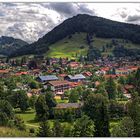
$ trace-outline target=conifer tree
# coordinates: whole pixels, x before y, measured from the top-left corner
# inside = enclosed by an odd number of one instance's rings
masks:
[[[40,123],[39,130],[37,134],[38,137],[51,137],[52,135],[52,131],[50,125],[48,121],[44,121]]]
[[[116,85],[112,78],[110,77],[107,81],[105,87],[106,90],[108,94],[109,99],[115,99],[116,97],[117,92],[116,91]]]
[[[93,94],[89,95],[84,103],[84,107],[83,108],[85,113],[94,121],[95,125],[95,136],[98,137],[106,137],[110,136],[109,127],[109,119],[108,106],[108,102],[107,98],[100,94]]]
[[[35,104],[36,115],[37,119],[42,120],[47,120],[49,116],[49,109],[46,103],[45,98],[43,95],[40,95],[37,100]]]

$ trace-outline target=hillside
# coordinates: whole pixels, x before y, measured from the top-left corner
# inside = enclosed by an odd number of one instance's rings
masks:
[[[28,43],[19,39],[14,39],[16,38],[3,36],[1,37],[0,38],[0,55],[7,55],[5,56],[9,55],[21,47],[25,45],[28,45]]]
[[[53,57],[59,57],[57,58],[64,57],[75,58],[76,56],[85,55],[86,55],[89,47],[86,40],[86,33],[77,33],[73,35],[72,36],[71,38],[67,37],[49,46],[49,50],[46,54],[46,56]],[[95,38],[94,37],[94,42],[92,44],[96,47],[100,49],[102,49],[102,46],[111,41],[111,39]]]
[[[128,40],[136,44],[140,44],[140,26],[131,24],[124,23],[113,21],[99,17],[86,15],[85,14],[83,15],[80,14],[80,15],[75,16],[66,20],[62,23],[56,27],[51,31],[37,41],[30,45],[25,46],[21,48],[14,52],[11,56],[17,56],[31,54],[42,54],[48,51],[51,53],[48,55],[52,54],[52,47],[57,46],[60,44],[62,45],[62,49],[64,48],[63,44],[61,44],[62,40],[76,33],[84,33],[96,36],[96,38],[100,38],[109,39],[114,38]],[[69,44],[64,46],[71,47],[72,47],[72,45]],[[67,50],[71,50],[73,48],[71,48]],[[81,43],[79,41],[79,46]],[[79,40],[76,40],[77,43]],[[73,43],[73,47],[75,47],[74,45]],[[60,49],[59,47],[56,48]],[[55,44],[57,43],[58,45]]]
[[[49,50],[45,55],[50,57],[54,57],[58,58],[62,57],[75,58],[78,56],[82,55],[86,55],[88,51],[89,46],[88,45],[86,39],[86,33],[77,33],[73,35],[72,34],[72,38],[67,37],[49,46]],[[107,49],[103,52],[102,53],[103,46],[107,46],[106,45],[111,43],[112,41],[112,39],[100,38],[94,37],[93,42],[91,43],[93,46],[101,51],[102,56],[111,55],[113,55],[113,49],[116,47],[114,46],[111,48],[105,48]],[[131,42],[130,41],[126,43],[121,39],[114,39],[118,41],[120,45],[122,45],[127,49],[140,49],[140,44],[135,44]]]
[[[5,127],[0,127],[0,137],[27,137],[32,136],[32,135],[25,131],[21,131],[16,129]]]

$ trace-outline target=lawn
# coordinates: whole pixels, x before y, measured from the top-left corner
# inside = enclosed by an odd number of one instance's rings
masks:
[[[38,128],[39,124],[39,122],[35,121],[35,110],[31,109],[32,110],[29,110],[23,113],[19,111],[16,111],[16,114],[20,116],[24,121],[26,125],[26,126],[30,128],[31,127]]]
[[[31,109],[30,109],[27,111],[23,113],[24,112],[21,112],[18,108],[16,111],[16,114],[20,116],[24,121],[28,129],[29,128],[33,128],[31,127],[36,128],[40,127],[39,126],[39,122],[35,120],[35,110]],[[57,99],[57,101],[56,99],[57,103],[66,103],[69,101],[65,99],[66,100]],[[53,124],[53,120],[49,120],[49,121],[51,124],[52,126]]]
[[[68,103],[68,100],[66,99],[62,100],[60,99],[56,99],[56,102],[59,103]]]
[[[27,129],[31,128],[38,129],[39,125],[40,122],[36,121],[35,118],[35,110],[31,109],[33,110],[29,110],[24,113],[22,113],[18,111],[17,110],[16,114],[21,116],[21,117],[24,121],[27,128]],[[50,125],[52,126],[53,124],[53,120],[49,120]]]

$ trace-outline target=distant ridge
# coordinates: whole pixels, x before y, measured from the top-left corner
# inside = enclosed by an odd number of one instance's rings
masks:
[[[40,54],[44,53],[48,51],[50,45],[55,43],[64,38],[75,33],[82,32],[96,35],[96,37],[107,38],[117,38],[129,40],[134,43],[140,44],[140,26],[138,25],[123,23],[95,16],[92,16],[84,14],[80,14],[78,15],[73,17],[66,20],[62,23],[54,28],[53,30],[49,32],[44,36],[37,41],[31,44],[32,45],[27,45],[23,47],[22,47],[13,53],[11,56],[16,56],[28,54]]]
[[[18,49],[23,46],[28,45],[28,43],[20,39],[16,39],[12,37],[2,36],[0,38],[0,54],[8,56],[8,55],[12,55],[10,54],[12,53]]]

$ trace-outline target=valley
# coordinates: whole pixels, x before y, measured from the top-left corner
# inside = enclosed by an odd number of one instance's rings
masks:
[[[140,136],[140,79],[140,26],[113,21],[99,17],[84,14],[80,14],[66,20],[35,42],[29,44],[21,40],[7,37],[1,37],[0,40],[0,101],[0,137],[129,137]]]

